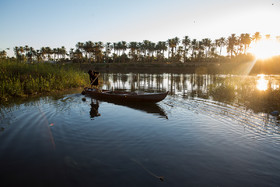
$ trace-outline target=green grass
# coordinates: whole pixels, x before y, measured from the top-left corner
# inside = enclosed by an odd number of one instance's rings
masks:
[[[63,90],[65,89],[78,87],[87,85],[89,82],[87,74],[76,68],[71,65],[61,65],[45,63],[28,64],[26,63],[19,63],[15,61],[7,60],[0,60],[0,101],[7,100],[12,97],[25,97],[31,95],[50,92],[58,90]]]

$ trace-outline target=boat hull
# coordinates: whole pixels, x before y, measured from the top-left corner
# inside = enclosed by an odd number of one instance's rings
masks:
[[[125,102],[142,102],[155,103],[163,100],[167,96],[168,92],[160,93],[150,93],[138,94],[130,92],[113,91],[105,90],[100,91],[100,90],[93,89],[89,88],[85,88],[83,92],[83,94],[89,95],[97,99],[112,101]]]

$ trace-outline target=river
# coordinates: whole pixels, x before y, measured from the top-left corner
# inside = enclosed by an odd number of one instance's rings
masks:
[[[135,103],[131,104],[111,103],[94,99],[80,94],[82,90],[77,90],[67,94],[48,96],[28,100],[20,103],[1,106],[0,123],[0,166],[1,186],[153,186],[280,186],[280,125],[279,118],[270,114],[273,110],[278,109],[277,98],[272,98],[279,88],[280,76],[267,76],[263,75],[253,76],[179,74],[120,74],[104,73],[101,77],[104,89],[125,90],[140,92],[158,92],[169,91],[169,95],[161,102],[154,104],[147,104]]]

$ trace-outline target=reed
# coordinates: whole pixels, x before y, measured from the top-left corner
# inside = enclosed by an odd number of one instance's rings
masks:
[[[72,64],[62,65],[46,63],[39,63],[33,64],[21,63],[11,60],[5,60],[1,59],[0,62],[0,100],[7,100],[12,97],[25,97],[29,95],[32,95],[66,89],[84,86],[88,84],[88,75],[77,68],[74,68]]]

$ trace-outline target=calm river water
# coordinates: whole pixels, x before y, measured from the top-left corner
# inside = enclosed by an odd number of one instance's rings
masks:
[[[161,186],[280,186],[280,129],[279,118],[269,114],[280,107],[275,100],[268,100],[279,88],[279,76],[246,76],[179,74],[112,74],[108,73],[102,75],[104,89],[122,89],[140,92],[144,91],[149,92],[169,91],[167,98],[159,103],[148,105],[139,103],[135,104],[124,105],[95,100],[80,94],[81,90],[68,94],[44,97],[27,101],[21,104],[12,104],[1,108],[0,123],[0,186],[7,186]]]

